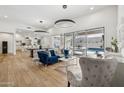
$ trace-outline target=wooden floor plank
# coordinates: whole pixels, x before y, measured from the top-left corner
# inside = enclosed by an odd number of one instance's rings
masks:
[[[65,63],[64,62],[60,62],[49,66],[47,67],[45,67],[41,65],[39,65],[33,62],[31,58],[30,59],[29,54],[21,52],[17,52],[16,56],[10,55],[0,55],[0,86],[7,86],[24,87],[65,87],[67,83],[66,73],[64,73],[65,71],[65,66],[64,68]],[[60,67],[63,67],[62,71],[60,71],[56,70]]]

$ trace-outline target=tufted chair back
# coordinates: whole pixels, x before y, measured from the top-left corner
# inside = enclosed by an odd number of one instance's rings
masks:
[[[55,51],[54,50],[50,50],[51,56],[56,56]]]
[[[114,75],[117,65],[117,64],[116,60],[112,59],[98,59],[83,57],[81,57],[79,61],[82,73],[82,84],[84,84],[80,86],[92,87],[90,86],[94,87],[92,86],[97,87],[102,87],[104,86],[107,87],[112,85],[110,84]]]

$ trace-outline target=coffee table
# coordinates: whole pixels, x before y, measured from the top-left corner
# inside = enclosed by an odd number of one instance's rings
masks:
[[[68,67],[68,66],[77,65],[78,60],[77,62],[78,58],[79,57],[74,56],[72,56],[68,58],[63,57],[58,59],[60,60],[58,61],[62,61],[65,62],[66,72]],[[68,62],[72,61],[72,63],[75,59],[76,60],[76,64],[68,64]]]

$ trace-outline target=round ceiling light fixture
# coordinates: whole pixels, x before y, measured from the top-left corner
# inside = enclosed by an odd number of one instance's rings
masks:
[[[72,27],[76,22],[70,19],[60,19],[56,21],[55,21],[54,25],[55,23],[55,27],[59,27],[63,28]]]
[[[37,30],[33,31],[35,32],[42,33],[49,33],[47,31]]]

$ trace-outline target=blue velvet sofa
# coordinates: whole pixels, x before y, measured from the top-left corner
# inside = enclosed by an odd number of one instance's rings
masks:
[[[56,56],[50,56],[48,55],[50,54],[45,51],[38,51],[37,54],[38,52],[39,61],[45,65],[57,63],[58,61],[58,57]]]
[[[55,54],[55,52],[52,48],[50,51],[51,56],[57,56],[55,57],[60,58],[60,56]]]

